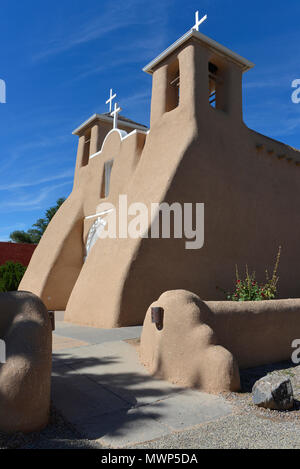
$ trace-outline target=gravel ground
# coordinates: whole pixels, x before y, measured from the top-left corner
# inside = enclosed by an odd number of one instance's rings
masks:
[[[296,366],[290,362],[284,362],[273,365],[269,365],[241,371],[241,379],[242,393],[229,393],[223,394],[224,398],[234,405],[235,413],[225,418],[196,427],[184,432],[176,433],[142,445],[138,445],[133,448],[158,449],[263,449],[300,449],[300,365]],[[284,377],[290,378],[294,391],[295,405],[293,410],[284,412],[273,411],[259,408],[252,403],[252,387],[256,381],[269,373]]]
[[[181,433],[177,433],[142,445],[135,446],[134,448],[157,449],[260,449],[296,449],[300,448],[300,425],[295,426],[293,422],[277,422],[250,414],[232,415],[214,422],[208,423]]]
[[[0,433],[0,449],[101,449],[102,447],[83,438],[67,423],[64,420],[56,410],[52,408],[49,425],[45,429],[40,432],[33,433],[26,435],[19,433],[9,436]]]
[[[241,377],[242,393],[227,393],[222,396],[234,406],[234,413],[229,416],[209,423],[203,424],[182,432],[177,432],[150,442],[139,445],[133,448],[158,449],[188,449],[225,448],[262,449],[266,448],[283,449],[300,449],[300,366],[296,366],[289,362],[285,362],[274,365],[260,367],[241,371]],[[80,435],[61,416],[58,412],[52,409],[50,422],[47,428],[40,432],[28,435],[18,434],[10,436],[0,434],[0,449],[16,448],[21,449],[104,449],[101,445],[87,440]],[[290,378],[294,389],[295,405],[293,410],[285,412],[272,411],[256,407],[252,403],[251,391],[255,381],[269,373]]]

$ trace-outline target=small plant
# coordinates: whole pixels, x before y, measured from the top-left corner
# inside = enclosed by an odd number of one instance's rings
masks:
[[[17,262],[8,261],[0,267],[0,292],[16,291],[18,288],[26,269],[22,264]]]
[[[247,264],[246,266],[246,271],[245,280],[241,279],[239,275],[238,267],[236,264],[236,283],[234,292],[228,294],[227,299],[233,301],[254,301],[271,300],[276,298],[279,278],[277,275],[280,260],[281,252],[281,247],[280,245],[271,279],[266,269],[266,283],[260,285],[256,280],[255,275],[256,277],[255,271],[250,274]]]

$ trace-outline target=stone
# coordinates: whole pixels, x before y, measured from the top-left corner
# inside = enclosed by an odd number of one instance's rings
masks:
[[[252,390],[252,399],[254,404],[260,407],[273,410],[290,410],[294,406],[293,390],[292,385],[290,379],[282,377],[275,375],[267,375],[255,383]]]

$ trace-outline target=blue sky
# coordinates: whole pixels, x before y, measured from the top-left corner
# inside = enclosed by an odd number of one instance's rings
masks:
[[[94,113],[107,111],[105,103],[111,87],[118,92],[118,100],[126,116],[145,124],[149,124],[151,77],[141,72],[141,68],[194,25],[194,11],[199,10],[201,15],[208,14],[208,21],[201,26],[201,32],[220,42],[255,63],[256,67],[244,76],[244,119],[249,127],[300,149],[300,106],[291,102],[292,80],[300,78],[299,29],[300,0],[247,1],[233,0],[151,0],[90,0],[85,3],[78,0],[28,0],[16,3],[6,0],[0,0],[0,79],[5,80],[7,87],[7,104],[0,104],[0,145],[1,169],[0,192],[0,240],[8,240],[10,232],[16,229],[28,229],[59,197],[68,195],[71,191],[76,154],[77,138],[72,135],[72,130]]]

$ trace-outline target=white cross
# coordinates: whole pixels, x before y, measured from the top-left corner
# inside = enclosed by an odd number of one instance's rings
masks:
[[[112,89],[110,89],[110,97],[106,102],[106,104],[109,104],[109,111],[111,114],[112,110],[112,103],[114,99],[115,99],[117,95],[116,92],[114,95]]]
[[[199,31],[199,27],[203,22],[207,20],[207,15],[206,15],[199,20],[199,12],[198,10],[195,14],[196,22],[193,28],[191,29],[194,29],[198,31]]]
[[[118,127],[118,114],[123,110],[117,105],[119,104],[115,103],[114,111],[111,112],[111,116],[113,116],[114,120],[113,125],[113,129],[117,129]]]

